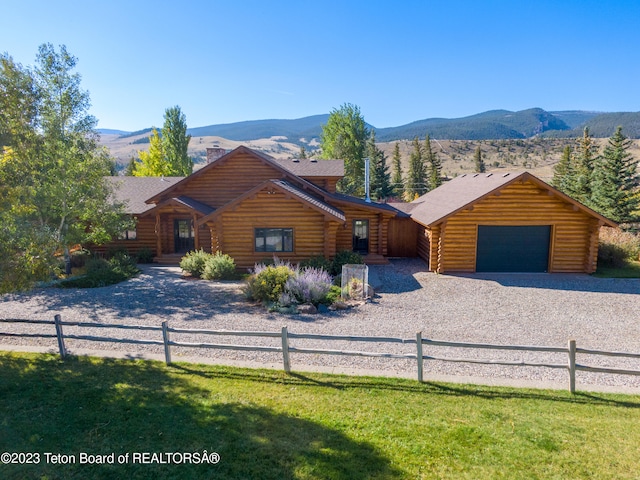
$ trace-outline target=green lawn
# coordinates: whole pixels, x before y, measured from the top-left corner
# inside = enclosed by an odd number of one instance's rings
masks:
[[[640,278],[640,261],[627,261],[626,265],[622,267],[607,267],[599,266],[594,276],[604,278]]]
[[[428,383],[422,384],[410,380],[285,373],[278,371],[181,364],[168,367],[161,363],[102,359],[73,358],[63,361],[52,355],[0,353],[0,452],[39,452],[39,465],[0,465],[0,479],[108,479],[123,478],[316,479],[470,478],[609,479],[639,478],[640,466],[640,396],[589,394]],[[203,452],[218,452],[219,464],[132,463],[133,453]],[[58,465],[45,461],[44,452],[73,455],[80,461],[80,453],[130,455],[125,465]]]

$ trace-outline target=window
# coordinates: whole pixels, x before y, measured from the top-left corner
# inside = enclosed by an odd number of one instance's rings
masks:
[[[134,229],[121,232],[118,236],[119,241],[120,240],[136,240],[137,238],[137,231],[134,227]]]
[[[255,228],[255,252],[293,252],[293,228]]]

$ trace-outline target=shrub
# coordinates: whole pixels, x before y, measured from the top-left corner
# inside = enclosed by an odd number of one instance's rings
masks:
[[[152,263],[154,257],[153,253],[151,249],[147,247],[143,247],[138,250],[138,251],[136,255],[137,262],[143,264],[145,264]]]
[[[321,269],[329,273],[331,272],[332,266],[332,262],[324,256],[320,255],[321,256],[316,256],[311,258],[307,260],[302,261],[299,265],[300,269],[304,269],[309,267],[317,269]]]
[[[288,279],[297,273],[288,265],[272,266],[256,265],[255,272],[248,281],[246,289],[247,296],[251,299],[264,302],[277,302],[284,290],[284,287]]]
[[[202,278],[208,280],[229,279],[234,277],[236,267],[233,258],[228,255],[218,251],[214,255],[210,255],[205,261],[203,270],[201,276]]]
[[[213,256],[202,249],[194,251],[189,252],[180,260],[180,268],[184,271],[195,277],[201,277],[205,266],[206,261]]]
[[[598,253],[598,262],[604,265],[615,267],[621,267],[625,265],[628,260],[640,260],[640,236],[630,232],[626,232],[618,228],[602,228],[600,234],[600,243]]]
[[[356,252],[351,251],[347,250],[342,251],[337,253],[332,263],[330,272],[329,273],[334,276],[338,275],[342,273],[342,266],[346,264],[363,264],[364,261],[362,256]]]
[[[324,299],[331,289],[332,283],[332,278],[324,269],[308,267],[301,271],[298,275],[292,276],[285,283],[283,296],[286,295],[285,299],[281,298],[280,303],[285,304],[284,300],[295,299],[296,303],[311,303],[317,306]]]
[[[86,273],[82,276],[65,280],[58,285],[62,288],[93,288],[106,286],[116,284],[133,277],[136,276],[139,272],[134,259],[128,255],[120,253],[108,260],[100,258],[94,258],[86,262]]]
[[[330,305],[342,299],[342,291],[340,286],[332,285],[327,293],[320,303],[327,305]]]

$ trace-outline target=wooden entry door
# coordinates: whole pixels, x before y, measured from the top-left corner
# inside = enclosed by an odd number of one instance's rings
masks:
[[[185,253],[194,249],[195,243],[195,238],[194,231],[191,219],[174,219],[174,253]]]

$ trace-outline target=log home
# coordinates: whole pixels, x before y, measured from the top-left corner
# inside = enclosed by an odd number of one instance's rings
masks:
[[[108,246],[124,246],[133,252],[145,247],[152,250],[158,262],[177,263],[186,251],[202,248],[207,251],[221,251],[233,257],[238,267],[245,268],[276,255],[280,258],[295,262],[321,255],[331,259],[340,250],[353,250],[361,253],[369,264],[386,263],[388,254],[387,231],[390,219],[406,215],[389,205],[366,201],[336,192],[336,184],[344,175],[344,161],[307,159],[279,160],[245,147],[238,148],[214,160],[188,177],[176,178],[109,177],[114,185],[117,199],[128,204],[128,213],[136,219],[136,230],[129,232]]]
[[[594,272],[596,267],[599,229],[615,224],[527,172],[468,174],[456,178],[408,204],[380,204],[341,194],[336,191],[336,184],[345,174],[342,160],[277,159],[245,147],[240,147],[215,159],[188,177],[157,178],[111,177],[118,200],[127,202],[129,212],[137,221],[136,231],[126,232],[109,246],[122,246],[134,253],[141,248],[151,248],[158,262],[175,263],[189,250],[221,251],[232,256],[239,268],[247,268],[274,255],[295,262],[321,255],[330,258],[343,249],[360,252],[368,264],[386,263],[388,257],[422,257],[433,272]]]

